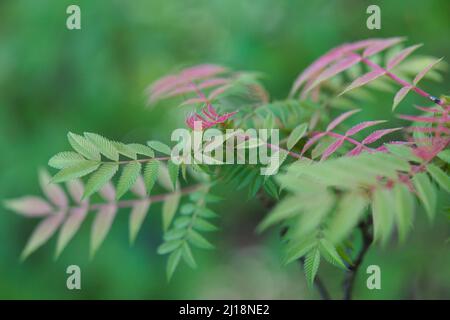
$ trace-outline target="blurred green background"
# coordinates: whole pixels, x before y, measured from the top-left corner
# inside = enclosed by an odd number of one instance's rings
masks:
[[[263,82],[274,98],[285,98],[296,75],[321,54],[339,44],[370,37],[408,36],[408,44],[425,43],[420,53],[449,57],[450,2],[446,0],[373,1],[227,0],[149,0],[102,0],[98,1],[34,0],[0,0],[0,7],[0,199],[11,198],[27,194],[38,194],[37,169],[45,166],[50,156],[69,147],[66,138],[67,132],[92,131],[120,141],[144,142],[151,138],[168,142],[170,130],[182,124],[186,110],[175,108],[176,103],[165,102],[150,110],[145,108],[144,88],[153,80],[180,67],[205,62],[222,64],[234,69],[263,71]],[[227,199],[215,208],[221,215],[221,231],[212,238],[219,249],[211,252],[194,252],[201,266],[195,271],[182,265],[169,284],[165,277],[165,258],[154,252],[161,240],[161,224],[158,205],[152,208],[133,248],[128,243],[127,211],[120,212],[106,240],[92,262],[88,257],[88,245],[91,220],[86,221],[77,235],[57,261],[53,261],[54,239],[21,264],[19,255],[36,222],[19,216],[0,208],[0,298],[124,299],[205,298],[317,298],[316,292],[308,290],[298,264],[282,267],[276,232],[258,237],[253,231],[264,210],[255,202],[236,202],[236,194],[225,188],[217,192]],[[450,298],[450,247],[444,242],[450,233],[448,223],[441,214],[432,228],[419,212],[415,229],[406,244],[370,250],[358,278],[355,299]],[[381,98],[371,105],[363,106],[365,117],[390,119],[391,96]],[[382,291],[368,291],[365,286],[365,267],[370,264],[380,265],[382,272]],[[324,264],[319,272],[336,298],[340,294],[341,272]],[[82,272],[82,291],[69,291],[66,287],[66,267],[72,264],[80,265]],[[366,7],[375,2],[381,6],[382,29],[371,31],[366,28]],[[70,3],[81,6],[82,30],[66,30],[66,8]],[[449,74],[441,84],[423,83],[436,94],[449,93]],[[405,112],[417,98],[411,97],[398,109]]]

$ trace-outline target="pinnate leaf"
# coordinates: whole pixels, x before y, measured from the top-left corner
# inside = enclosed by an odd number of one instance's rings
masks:
[[[118,182],[116,194],[116,198],[117,200],[121,198],[133,185],[136,181],[138,177],[141,170],[141,165],[138,161],[135,161],[128,163],[124,168]]]
[[[116,173],[118,169],[119,165],[115,163],[104,163],[89,179],[86,184],[84,192],[83,198],[87,198],[99,190],[109,182]]]
[[[92,160],[96,160],[98,161],[101,159],[100,154],[95,145],[84,137],[81,136],[70,132],[68,134],[68,139],[73,149],[88,159]]]
[[[86,160],[81,155],[75,152],[69,151],[65,151],[67,152],[61,152],[49,159],[48,165],[54,168],[59,169],[67,168],[68,167],[73,166],[84,160]]]
[[[308,126],[308,124],[307,123],[303,123],[294,128],[289,136],[287,141],[287,145],[288,149],[292,149],[297,143],[305,134],[307,130]]]
[[[95,171],[101,164],[97,161],[88,160],[84,160],[73,166],[62,169],[57,174],[53,176],[52,181],[54,183],[64,182],[70,180],[82,177]]]
[[[60,225],[64,218],[64,212],[58,212],[58,213],[48,216],[45,220],[41,221],[33,232],[24,249],[21,255],[21,260],[23,260],[27,257],[37,249],[48,241],[51,236],[55,233],[57,229]]]
[[[96,215],[95,219],[92,226],[91,233],[90,256],[93,257],[97,251],[107,235],[111,227],[115,217],[117,211],[117,207],[113,204],[108,204],[103,206],[102,206]]]
[[[106,157],[114,161],[118,161],[119,159],[119,154],[113,142],[100,135],[93,133],[85,133],[84,135],[91,143],[95,145],[98,150]]]

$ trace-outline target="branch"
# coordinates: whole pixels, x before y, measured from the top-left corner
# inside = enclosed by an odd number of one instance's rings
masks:
[[[352,297],[355,279],[358,271],[363,261],[365,255],[370,247],[372,242],[373,236],[371,231],[372,221],[370,217],[367,221],[363,221],[357,226],[361,230],[362,238],[363,242],[362,247],[356,258],[354,262],[349,268],[345,276],[343,284],[344,291],[344,295],[343,300],[350,300]]]

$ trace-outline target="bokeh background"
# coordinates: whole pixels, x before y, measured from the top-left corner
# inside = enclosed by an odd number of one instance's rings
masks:
[[[275,99],[286,97],[295,76],[317,57],[335,45],[370,37],[408,36],[408,43],[424,43],[421,53],[449,58],[450,4],[448,0],[371,1],[229,0],[132,0],[70,0],[0,0],[0,200],[28,194],[39,194],[37,168],[45,167],[50,155],[69,148],[66,137],[67,132],[91,131],[122,141],[144,142],[151,138],[168,142],[172,128],[182,125],[185,109],[175,108],[176,103],[165,102],[150,110],[145,108],[144,89],[151,81],[182,66],[207,62],[222,64],[234,69],[256,70],[263,73],[262,81]],[[161,224],[158,205],[153,206],[133,247],[128,244],[127,211],[120,212],[109,235],[94,259],[89,261],[88,246],[91,218],[87,221],[57,261],[53,259],[55,238],[21,264],[18,256],[37,221],[20,217],[0,207],[0,298],[90,299],[273,298],[301,299],[318,297],[315,292],[308,290],[298,265],[281,266],[277,231],[259,236],[253,231],[264,211],[257,202],[246,201],[225,187],[216,191],[226,200],[214,207],[220,214],[220,232],[211,237],[218,249],[211,252],[195,252],[200,266],[194,271],[182,265],[168,284],[165,275],[165,258],[154,252],[161,240]],[[441,213],[432,227],[419,211],[414,231],[405,244],[370,250],[358,277],[355,299],[450,298],[450,246],[445,241],[450,233],[449,224]],[[362,116],[378,119],[390,118],[391,96],[380,98],[364,107]],[[337,299],[341,291],[342,272],[323,264],[319,272]],[[382,291],[368,291],[365,286],[365,266],[378,263],[382,271]],[[82,272],[82,291],[66,290],[66,267],[72,264],[80,265]],[[82,31],[66,30],[66,9],[69,4],[79,4],[82,15]],[[371,31],[366,28],[366,7],[374,3],[381,5],[382,29]],[[435,94],[450,93],[447,73],[442,84],[424,83]],[[417,98],[410,95],[399,111],[406,111]],[[449,200],[441,196],[440,209]]]

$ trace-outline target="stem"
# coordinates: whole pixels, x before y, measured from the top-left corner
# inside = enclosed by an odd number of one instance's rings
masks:
[[[415,92],[423,97],[424,97],[443,107],[445,107],[445,103],[441,100],[423,90],[415,85],[412,84],[404,80],[377,64],[366,58],[362,57],[355,53],[353,54],[361,58],[361,61],[373,69],[382,70],[390,78],[404,87],[409,87]]]
[[[361,250],[359,252],[353,264],[349,268],[345,276],[343,284],[344,294],[343,300],[350,300],[352,297],[354,285],[357,273],[363,261],[365,255],[369,249],[372,242],[373,238],[372,232],[370,231],[372,223],[370,218],[366,221],[362,221],[358,226],[361,232],[363,241]]]

